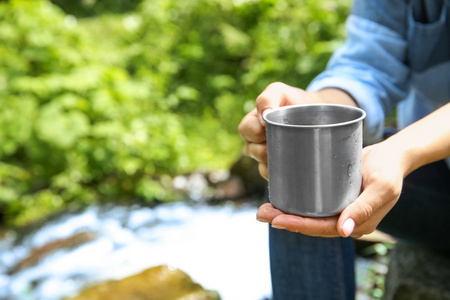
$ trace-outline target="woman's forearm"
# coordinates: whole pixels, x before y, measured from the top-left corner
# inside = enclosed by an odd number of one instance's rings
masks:
[[[384,142],[391,147],[392,151],[400,151],[403,162],[405,176],[416,169],[422,166],[445,158],[450,156],[450,102],[439,109],[420,120],[407,127],[388,139]]]

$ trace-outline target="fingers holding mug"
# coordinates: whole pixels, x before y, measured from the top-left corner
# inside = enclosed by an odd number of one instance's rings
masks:
[[[267,146],[265,142],[263,143],[247,143],[245,149],[245,155],[253,159],[258,162],[258,168],[259,172],[263,178],[268,179],[267,153]]]
[[[264,143],[247,143],[245,150],[245,154],[251,158],[252,158],[258,162],[267,164],[267,145],[264,141]]]
[[[299,104],[306,104],[317,103],[319,98],[315,95],[302,89],[297,88],[280,82],[275,82],[268,85],[264,91],[257,97],[256,102],[256,107],[259,120],[263,127],[265,123],[262,116],[266,114],[266,110],[275,109],[283,106]]]
[[[260,124],[256,108],[255,108],[244,117],[240,123],[238,129],[239,133],[246,143],[261,143],[266,141],[266,135],[265,128]]]

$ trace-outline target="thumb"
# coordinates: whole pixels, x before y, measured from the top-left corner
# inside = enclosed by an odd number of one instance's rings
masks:
[[[339,230],[338,230],[341,236],[345,237],[349,237],[353,232],[356,224],[353,218],[349,217],[342,223],[340,232]]]
[[[337,223],[337,229],[340,235],[344,237],[349,237],[353,232],[355,228],[367,222],[372,216],[376,210],[373,203],[377,203],[371,201],[368,198],[369,194],[366,189],[355,201],[342,211]]]
[[[259,119],[262,126],[265,126],[265,122],[263,116],[264,116],[273,109],[280,107],[285,98],[285,90],[289,88],[289,86],[285,84],[279,82],[275,82],[267,86],[265,90],[257,97],[256,102],[256,106]]]

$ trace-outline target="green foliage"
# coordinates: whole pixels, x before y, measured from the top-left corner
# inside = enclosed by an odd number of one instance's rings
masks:
[[[385,293],[385,278],[388,268],[388,264],[391,256],[391,252],[395,245],[395,244],[388,242],[378,242],[380,243],[375,243],[363,249],[360,254],[368,260],[368,264],[365,271],[359,270],[357,272],[357,281],[359,288],[363,290],[366,295],[370,297],[370,299],[384,299]]]
[[[146,0],[126,6],[124,1],[116,0],[113,12],[123,9],[129,11],[121,14],[101,14],[95,17],[79,19],[67,12],[80,16],[90,15],[70,6],[73,1],[11,0],[0,4],[0,207],[4,225],[24,224],[67,206],[85,204],[94,201],[138,201],[170,200],[177,196],[170,192],[170,176],[181,173],[228,167],[240,154],[242,143],[236,129],[243,116],[252,108],[254,99],[270,82],[281,81],[303,88],[324,67],[331,53],[343,41],[343,26],[350,0],[338,5],[335,1],[291,0]],[[98,1],[80,1],[84,6]]]
[[[77,17],[91,17],[99,15],[103,13],[121,13],[134,10],[141,1],[142,0],[109,0],[105,1],[97,0],[49,0],[54,4],[59,6],[68,14],[73,15]]]

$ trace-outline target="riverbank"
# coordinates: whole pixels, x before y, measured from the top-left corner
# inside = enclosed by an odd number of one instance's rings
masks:
[[[85,287],[97,282],[108,280],[117,280],[140,272],[153,266],[164,265],[172,266],[185,272],[206,289],[217,291],[224,300],[250,299],[258,300],[263,299],[270,295],[271,288],[268,262],[267,239],[267,225],[255,221],[256,206],[247,204],[237,206],[232,203],[214,206],[179,202],[157,206],[153,209],[144,207],[113,207],[109,208],[91,207],[81,213],[62,216],[25,237],[18,243],[12,238],[3,241],[2,249],[10,249],[0,253],[0,299],[40,299],[55,300],[74,295]],[[67,239],[85,232],[95,237],[73,247],[60,248],[35,260],[35,263],[22,268],[16,268],[17,264],[29,257],[34,250],[57,240]]]
[[[0,299],[43,300],[56,300],[75,295],[85,288],[94,284],[111,280],[121,280],[157,266],[164,265],[183,271],[204,288],[218,293],[222,300],[257,300],[270,299],[271,289],[268,248],[267,225],[255,221],[258,202],[237,202],[228,201],[215,205],[191,201],[160,204],[153,208],[138,206],[91,206],[82,211],[64,214],[20,237],[10,231],[0,242]],[[381,299],[384,291],[384,276],[387,272],[388,248],[381,243],[367,242],[359,245],[356,263],[358,294],[357,300]]]

